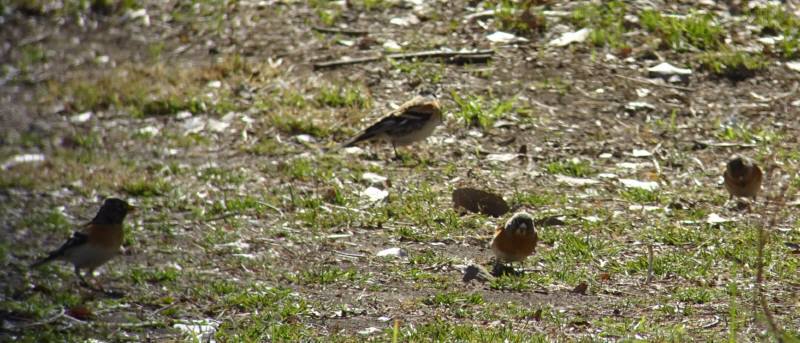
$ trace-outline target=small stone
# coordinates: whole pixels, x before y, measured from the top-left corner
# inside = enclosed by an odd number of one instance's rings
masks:
[[[591,31],[591,30],[587,28],[582,29],[574,32],[568,32],[564,33],[558,38],[552,40],[547,44],[551,46],[561,47],[566,46],[573,43],[585,41]]]
[[[381,257],[407,257],[408,255],[406,251],[401,248],[394,247],[396,248],[391,248],[385,249],[376,253],[376,256]]]
[[[87,121],[90,120],[93,115],[93,112],[89,111],[87,111],[70,117],[69,120],[72,123],[82,123]]]
[[[555,175],[557,181],[563,183],[574,186],[579,186],[592,185],[600,183],[600,181],[592,179],[572,177],[558,174],[559,175]]]
[[[527,42],[528,40],[522,37],[519,37],[510,33],[498,31],[487,36],[488,40],[493,43],[502,43],[523,42]]]
[[[375,187],[371,186],[361,192],[361,195],[365,197],[372,202],[376,202],[384,199],[388,196],[389,192]]]
[[[368,182],[372,184],[381,184],[387,180],[388,178],[384,176],[377,174],[369,172],[365,172],[364,174],[363,172],[361,179]]]
[[[659,188],[659,183],[652,181],[642,181],[630,179],[621,179],[619,180],[625,188],[636,188],[645,190],[649,191],[653,191]]]
[[[692,70],[688,69],[676,67],[668,63],[664,62],[648,69],[650,77],[669,77],[674,75],[687,76],[692,74]]]

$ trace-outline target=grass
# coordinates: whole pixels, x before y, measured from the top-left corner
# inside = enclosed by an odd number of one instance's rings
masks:
[[[498,28],[503,31],[512,32],[519,34],[531,34],[544,32],[547,28],[547,19],[540,10],[532,8],[532,2],[519,2],[507,0],[501,0],[494,3],[494,13]]]
[[[513,103],[509,100],[499,100],[489,101],[480,96],[474,95],[470,95],[462,97],[453,91],[452,97],[458,107],[455,116],[464,121],[468,127],[477,127],[485,130],[491,128],[495,121],[505,116],[511,112],[513,108]]]
[[[738,51],[732,52],[706,53],[700,57],[702,67],[715,75],[737,81],[741,81],[754,76],[759,72],[765,70],[768,64],[765,58],[760,54],[756,54]]]
[[[624,16],[627,11],[627,6],[621,1],[613,1],[603,2],[599,4],[594,3],[582,5],[573,10],[570,21],[578,27],[591,29],[588,39],[589,43],[597,47],[608,46],[615,48],[621,48],[629,46],[623,35],[627,31],[624,25]]]
[[[582,178],[591,176],[595,173],[594,169],[590,165],[589,161],[571,160],[566,161],[559,161],[551,162],[545,165],[544,168],[549,174],[558,174]]]
[[[682,18],[671,16],[667,16],[658,11],[650,10],[641,11],[640,18],[641,24],[644,29],[655,34],[662,39],[664,45],[671,49],[679,52],[688,51],[694,49],[701,50],[714,51],[723,46],[724,30],[716,22],[714,17],[709,14],[700,14],[694,13]]]

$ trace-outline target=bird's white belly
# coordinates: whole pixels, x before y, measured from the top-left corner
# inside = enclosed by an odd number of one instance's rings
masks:
[[[438,124],[435,120],[429,120],[424,126],[417,130],[414,130],[405,135],[395,136],[391,137],[392,143],[398,146],[408,145],[415,142],[423,140],[430,136],[433,132]]]
[[[119,253],[119,249],[113,249],[105,248],[89,244],[85,244],[71,249],[64,254],[64,259],[70,262],[77,267],[83,269],[85,268],[90,269],[94,269],[105,263]]]

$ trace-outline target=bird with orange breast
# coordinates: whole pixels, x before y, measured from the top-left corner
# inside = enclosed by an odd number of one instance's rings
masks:
[[[391,143],[397,158],[397,146],[405,146],[425,139],[431,135],[437,126],[444,122],[440,106],[437,100],[420,96],[417,96],[402,105],[374,124],[370,126],[356,136],[343,143],[341,147],[349,147],[363,141],[372,141],[379,140]]]
[[[726,165],[726,169],[723,175],[725,187],[730,194],[730,198],[737,197],[745,197],[755,199],[760,190],[764,173],[754,161],[746,157],[738,156],[733,156]]]
[[[51,252],[45,257],[32,264],[31,269],[55,260],[64,260],[73,264],[75,273],[80,280],[82,285],[94,290],[101,290],[91,286],[84,278],[80,269],[86,269],[90,277],[94,270],[108,261],[119,253],[123,240],[123,221],[127,214],[134,211],[134,207],[122,200],[114,198],[110,198],[105,200],[95,217],[88,223],[84,225],[84,232],[77,231],[59,248]]]
[[[504,225],[498,227],[490,244],[492,250],[497,259],[498,264],[495,265],[497,271],[501,263],[521,262],[534,253],[538,241],[538,237],[534,225],[534,221],[532,216],[525,212],[518,212],[506,221]]]

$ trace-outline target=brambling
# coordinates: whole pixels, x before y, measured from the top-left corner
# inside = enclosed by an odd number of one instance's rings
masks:
[[[730,198],[736,197],[747,197],[755,199],[760,190],[763,177],[763,172],[754,161],[746,157],[734,156],[727,164],[723,177],[725,186],[730,195]]]
[[[443,118],[440,106],[437,100],[420,96],[417,96],[402,105],[374,124],[370,126],[358,135],[343,143],[341,147],[349,147],[363,141],[383,140],[392,143],[396,158],[398,156],[396,147],[408,145],[425,139],[431,135],[436,127],[443,122]]]
[[[84,232],[77,231],[58,249],[49,253],[49,255],[32,264],[31,269],[55,260],[64,260],[73,264],[75,273],[80,280],[82,285],[95,290],[84,278],[80,271],[82,269],[87,269],[90,277],[94,270],[108,261],[119,253],[123,238],[123,220],[128,213],[132,212],[136,209],[125,201],[115,198],[110,198],[105,200],[95,217],[88,223],[83,226]]]
[[[508,219],[504,225],[498,227],[490,244],[491,249],[496,257],[498,262],[503,263],[519,262],[523,261],[529,256],[534,253],[538,238],[534,225],[533,217],[529,214],[524,212],[518,212]]]

